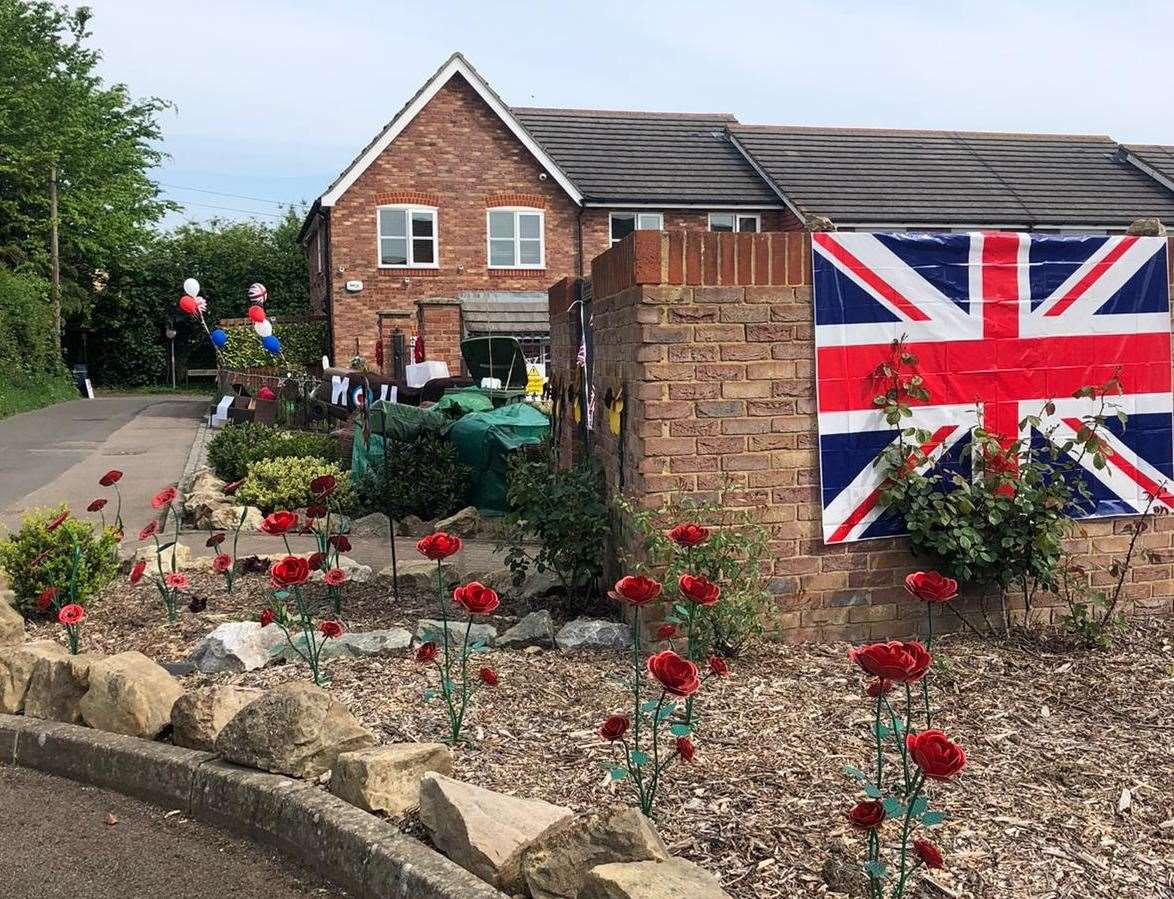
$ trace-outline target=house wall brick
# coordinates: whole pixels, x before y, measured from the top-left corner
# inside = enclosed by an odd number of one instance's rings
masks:
[[[924,626],[924,606],[906,598],[903,575],[925,564],[912,557],[906,539],[894,538],[827,546],[822,540],[820,507],[809,235],[801,233],[727,234],[638,232],[592,261],[594,386],[597,395],[622,383],[628,401],[623,443],[600,422],[592,441],[612,493],[622,491],[645,508],[655,508],[674,495],[689,494],[755,512],[770,530],[770,584],[776,603],[773,627],[788,639],[884,639],[914,635]],[[1174,614],[1174,521],[1156,518],[1153,531],[1144,535],[1124,593],[1136,614]],[[1127,519],[1084,521],[1069,547],[1097,580],[1128,544]],[[1032,611],[1037,619],[1056,622],[1063,609],[1056,597],[1042,597]],[[963,615],[978,623],[981,594],[973,591],[962,602]],[[569,373],[575,349],[565,340],[555,369]],[[959,622],[948,616],[938,626],[957,629]],[[1014,606],[1011,617],[1022,620],[1023,608]]]

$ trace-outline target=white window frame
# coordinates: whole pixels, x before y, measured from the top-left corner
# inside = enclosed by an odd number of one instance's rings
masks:
[[[664,230],[664,217],[662,212],[648,211],[633,209],[628,210],[617,210],[609,212],[609,246],[613,246],[624,238],[613,238],[613,222],[616,216],[634,216],[634,230]],[[641,227],[640,223],[642,218],[655,218],[658,223],[655,228]]]
[[[757,213],[753,213],[739,212],[734,210],[724,211],[720,211],[713,212],[708,212],[707,227],[710,232],[713,232],[713,218],[715,215],[732,216],[734,224],[733,232],[717,232],[720,233],[762,233],[762,228],[761,215]],[[755,219],[756,227],[754,232],[743,232],[739,227],[739,219],[750,218]]]
[[[321,225],[316,230],[315,239],[316,243],[317,273],[320,274],[324,271],[325,250],[324,245],[324,234]]]
[[[487,207],[485,220],[486,228],[486,261],[488,269],[499,270],[545,270],[545,217],[543,209],[534,207],[514,206]],[[502,265],[492,263],[490,221],[492,213],[512,213],[514,224],[513,232],[514,254],[514,264]],[[521,240],[519,218],[522,214],[537,215],[539,223],[539,263],[521,263]],[[496,238],[501,241],[507,238]]]
[[[440,265],[439,252],[439,220],[438,207],[432,206],[405,204],[385,204],[376,207],[376,251],[377,267],[381,269],[438,269]],[[405,212],[407,252],[407,262],[403,264],[384,263],[382,253],[381,215],[383,210],[396,210]],[[433,247],[433,263],[418,263],[414,261],[414,248],[413,241],[424,238],[413,238],[411,230],[412,215],[421,212],[431,214],[433,223],[432,243]]]

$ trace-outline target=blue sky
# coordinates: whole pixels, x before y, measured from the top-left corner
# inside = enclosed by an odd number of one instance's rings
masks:
[[[312,201],[453,50],[462,50],[509,104],[729,112],[744,122],[1109,134],[1124,142],[1174,143],[1167,74],[1174,4],[1137,2],[935,3],[893,2],[708,2],[418,3],[365,0],[92,0],[94,42],[103,49],[105,78],[126,83],[135,95],[158,95],[177,104],[162,118],[169,161],[157,175],[170,196],[187,204],[183,214],[168,221],[278,213],[281,203]]]

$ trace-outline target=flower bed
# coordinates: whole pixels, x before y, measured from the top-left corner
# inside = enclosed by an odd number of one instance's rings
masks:
[[[948,818],[933,831],[946,865],[928,875],[953,895],[986,897],[1089,896],[1167,897],[1174,883],[1174,756],[1167,739],[1173,633],[1167,623],[1134,630],[1119,651],[1048,654],[1035,647],[1000,646],[956,637],[935,641],[935,716],[969,752],[968,766],[943,799]],[[657,823],[671,851],[720,874],[725,888],[735,897],[786,897],[828,894],[825,876],[841,887],[863,856],[863,839],[846,818],[849,785],[840,770],[867,757],[872,706],[844,645],[761,645],[733,663],[733,677],[712,680],[704,690],[705,732],[693,764],[679,764],[657,802]],[[626,690],[613,680],[621,655],[489,649],[477,656],[500,677],[497,687],[479,692],[464,729],[473,743],[456,748],[456,777],[489,788],[586,810],[627,797],[609,775],[612,754],[597,732],[606,716],[625,707]],[[273,593],[266,577],[244,576],[227,596],[220,574],[191,574],[190,594],[210,598],[204,612],[181,611],[177,625],[165,622],[154,586],[119,581],[100,596],[100,609],[85,622],[83,649],[110,652],[136,648],[160,660],[181,660],[216,623],[253,617]],[[390,657],[330,660],[323,664],[329,690],[385,742],[437,740],[449,727],[441,703],[420,703],[435,674],[407,653]],[[434,613],[435,599],[429,592],[406,593],[393,609],[384,582],[348,585],[343,614],[349,631],[408,626]],[[289,662],[242,674],[188,675],[185,689],[215,682],[264,687],[308,678],[305,664]],[[527,610],[505,599],[493,616],[500,629]],[[29,637],[61,638],[59,624],[32,623]],[[419,833],[419,823],[409,816],[404,827]],[[952,895],[924,888],[917,895]]]

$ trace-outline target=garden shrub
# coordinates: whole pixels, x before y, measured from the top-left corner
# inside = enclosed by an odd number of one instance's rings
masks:
[[[325,348],[325,324],[321,322],[281,322],[276,319],[273,323],[273,334],[279,338],[286,362],[295,365],[309,366],[319,364]],[[222,363],[227,367],[235,369],[264,368],[272,367],[275,363],[272,355],[265,351],[251,324],[240,324],[223,327],[229,341],[221,352]]]
[[[257,507],[266,513],[280,509],[297,510],[316,503],[310,488],[310,481],[329,474],[338,480],[337,488],[333,498],[339,511],[348,514],[353,511],[355,504],[354,493],[348,477],[336,464],[314,457],[269,458],[249,463],[244,481],[235,494],[240,503]]]
[[[249,463],[262,460],[295,457],[312,457],[325,462],[336,462],[338,458],[338,441],[327,434],[313,432],[287,430],[251,422],[227,424],[217,432],[208,445],[207,453],[208,463],[218,477],[230,482],[239,480],[245,476]]]
[[[510,505],[502,544],[507,550],[505,562],[519,582],[532,565],[539,573],[550,572],[556,576],[569,596],[592,587],[601,575],[609,526],[607,508],[603,500],[602,475],[596,463],[591,459],[565,468],[555,466],[549,441],[528,452],[515,453],[509,460],[507,498]]]
[[[364,473],[357,486],[360,504],[365,509],[383,513],[396,520],[411,514],[425,520],[446,517],[461,508],[469,489],[471,468],[460,461],[456,448],[451,442],[435,434],[422,433],[411,441],[386,440],[389,450],[386,460],[374,460]]]
[[[58,587],[64,595],[69,584],[72,567],[73,544],[76,539],[81,553],[73,594],[80,602],[92,597],[113,580],[119,568],[118,550],[119,538],[114,528],[105,528],[85,520],[69,517],[53,531],[48,530],[49,524],[67,508],[63,505],[55,509],[30,510],[22,517],[20,529],[0,543],[0,565],[6,572],[20,609],[28,615],[34,611],[37,598],[47,588]]]
[[[721,602],[697,609],[698,654],[702,657],[713,652],[729,658],[735,656],[764,631],[763,618],[770,601],[763,565],[768,547],[769,532],[751,511],[725,510],[713,503],[674,498],[655,510],[640,509],[620,496],[615,502],[627,525],[634,532],[636,552],[624,554],[623,562],[631,568],[648,568],[663,572],[663,578],[671,593],[676,590],[680,576],[686,573],[702,576],[721,586]],[[683,553],[666,532],[664,524],[689,521],[722,525],[712,529],[707,540]]]

